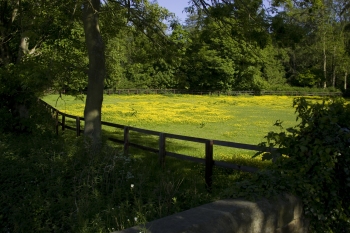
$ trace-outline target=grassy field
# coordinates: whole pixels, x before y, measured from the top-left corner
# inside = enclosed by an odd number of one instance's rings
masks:
[[[103,120],[120,124],[166,132],[198,137],[211,138],[256,144],[262,140],[264,135],[269,131],[273,129],[272,125],[277,120],[283,120],[286,126],[291,126],[295,124],[295,119],[294,110],[292,104],[293,97],[279,96],[241,96],[237,97],[225,96],[207,96],[179,95],[170,96],[160,95],[138,95],[128,96],[106,95],[103,102],[102,117]],[[45,101],[64,112],[79,116],[83,116],[84,106],[85,102],[70,96],[65,96],[56,102],[58,96],[52,95],[44,98]]]
[[[131,156],[124,156],[119,147],[112,147],[105,143],[102,151],[96,152],[86,149],[83,137],[76,138],[74,131],[63,131],[58,136],[53,132],[51,119],[49,115],[47,125],[30,134],[0,133],[0,191],[0,228],[5,232],[112,232],[150,221],[209,202],[227,197],[223,192],[238,182],[250,178],[251,174],[214,167],[212,192],[207,192],[204,179],[204,165],[171,158],[167,158],[165,168],[159,166],[158,158],[154,154],[139,150],[131,150]],[[151,95],[139,96],[105,96],[103,108],[103,120],[137,127],[190,136],[256,144],[260,142],[268,131],[275,130],[272,126],[277,119],[285,122],[285,126],[295,125],[295,117],[291,97],[248,97],[173,96]],[[217,159],[261,167],[267,166],[258,159],[251,159],[249,152],[222,149],[214,147],[214,153]],[[45,101],[63,111],[79,116],[83,115],[84,102],[68,96],[58,99],[57,94],[44,97]],[[167,141],[167,150],[203,157],[204,146],[193,143],[185,143],[181,141]],[[141,144],[157,147],[158,143],[157,138],[131,133],[131,140]],[[115,137],[122,137],[122,132],[106,127],[104,134]]]
[[[105,121],[163,132],[210,139],[238,142],[256,145],[264,140],[264,136],[270,131],[276,131],[280,129],[272,125],[278,120],[282,121],[285,128],[296,125],[296,118],[292,104],[294,97],[280,96],[212,96],[178,95],[134,95],[130,96],[122,95],[106,95],[103,102],[102,119]],[[252,160],[251,157],[256,151],[250,151],[214,146],[214,159],[219,160],[231,161],[243,165],[263,166],[260,160]],[[44,100],[64,112],[78,116],[83,116],[84,101],[70,96],[64,96],[60,98],[56,95],[45,96]],[[204,145],[176,140],[167,140],[167,151],[199,157],[204,157]],[[157,138],[132,132],[130,141],[156,148],[158,144]],[[114,137],[122,139],[124,132],[105,126],[106,133],[113,134]]]

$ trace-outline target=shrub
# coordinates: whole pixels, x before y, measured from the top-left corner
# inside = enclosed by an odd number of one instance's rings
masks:
[[[263,160],[274,160],[271,170],[260,171],[252,180],[242,182],[233,187],[228,191],[231,196],[244,196],[257,197],[264,195],[268,197],[284,192],[292,193],[302,199],[306,216],[310,221],[310,232],[350,232],[350,134],[350,106],[345,104],[343,98],[325,100],[321,103],[308,103],[305,98],[296,98],[293,104],[296,110],[300,124],[279,133],[271,132],[265,137],[267,141],[260,144],[262,146],[274,147],[278,149],[271,153],[260,152],[256,154],[263,154]],[[275,125],[282,128],[282,123],[277,121]]]
[[[275,169],[281,176],[285,183],[289,183],[289,189],[298,196],[301,197],[305,206],[305,214],[310,220],[312,230],[316,232],[350,232],[350,197],[348,194],[350,190],[350,107],[341,99],[333,99],[325,100],[321,103],[309,103],[303,98],[297,98],[293,102],[301,122],[293,128],[289,128],[286,132],[277,133],[271,132],[266,136],[267,142],[262,145],[275,146],[279,148],[275,153],[265,155],[266,159],[276,159]]]
[[[0,114],[2,117],[0,123],[0,131],[7,132],[26,132],[34,130],[36,128],[37,118],[43,118],[42,112],[38,113],[37,101],[49,83],[44,76],[46,74],[39,73],[30,69],[30,65],[23,64],[19,65],[10,64],[4,67],[1,67],[0,72]]]

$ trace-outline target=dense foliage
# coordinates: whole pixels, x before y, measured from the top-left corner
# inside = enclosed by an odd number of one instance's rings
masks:
[[[267,141],[260,145],[279,148],[272,153],[263,153],[263,159],[274,160],[273,170],[264,171],[259,174],[251,181],[246,181],[235,186],[237,196],[243,195],[254,196],[265,195],[272,196],[280,192],[288,192],[293,193],[302,199],[304,205],[306,217],[310,220],[310,232],[350,232],[350,201],[349,197],[350,185],[350,107],[341,99],[326,100],[322,103],[311,103],[302,98],[298,98],[294,102],[300,123],[296,126],[279,132],[270,132],[266,137]],[[276,122],[277,126],[282,127],[280,122]]]
[[[181,24],[168,9],[160,7],[156,2],[146,1],[121,1],[105,1],[101,6],[99,17],[100,30],[105,46],[106,65],[105,76],[105,88],[173,88],[199,90],[263,90],[274,89],[287,90],[291,87],[323,88],[327,87],[346,89],[349,63],[349,26],[350,20],[349,7],[344,0],[304,1],[274,1],[271,6],[265,6],[261,0],[237,1],[214,1],[210,4],[203,1],[195,1],[187,8],[188,16],[185,22]],[[87,90],[89,65],[88,54],[85,45],[84,28],[81,19],[83,15],[76,1],[36,1],[34,5],[32,0],[16,1],[5,0],[0,3],[1,18],[0,54],[1,106],[6,116],[18,115],[20,105],[29,110],[30,105],[24,101],[26,95],[28,99],[37,98],[50,88],[60,92],[77,94]]]
[[[244,2],[236,1],[225,4],[211,5],[204,9],[191,7],[187,9],[188,17],[184,23],[180,25],[169,11],[152,2],[134,3],[137,7],[127,10],[122,0],[117,4],[111,2],[102,6],[103,13],[100,18],[103,38],[106,45],[107,70],[106,87],[113,88],[135,87],[142,88],[182,88],[214,90],[251,89],[269,89],[270,85],[287,85],[307,87],[325,87],[330,86],[345,89],[348,72],[349,58],[349,10],[344,0],[305,2],[301,1],[275,1],[274,5],[266,8],[261,0],[250,0]],[[45,1],[38,1],[41,8],[40,14],[29,0],[17,4],[13,1],[2,1],[0,7],[2,14],[1,23],[2,27],[0,68],[6,70],[10,64],[18,65],[21,63],[32,70],[41,70],[43,74],[39,76],[33,72],[31,79],[43,79],[52,87],[62,91],[81,91],[86,88],[87,60],[82,23],[75,4],[53,1],[49,4]],[[55,15],[55,19],[48,17],[48,12]],[[29,23],[22,24],[24,17]],[[33,56],[42,58],[33,61]],[[23,69],[23,76],[27,76],[26,71]],[[16,72],[22,71],[20,67]]]

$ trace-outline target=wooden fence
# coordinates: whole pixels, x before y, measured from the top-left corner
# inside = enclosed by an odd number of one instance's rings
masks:
[[[240,165],[219,161],[215,161],[213,158],[213,145],[249,150],[270,152],[276,149],[272,148],[266,148],[248,144],[225,141],[215,140],[185,136],[167,133],[133,127],[102,121],[102,125],[108,126],[121,129],[124,131],[124,136],[123,140],[113,138],[109,138],[109,140],[123,145],[124,154],[128,154],[129,147],[133,147],[158,154],[160,165],[164,167],[165,165],[165,158],[168,156],[205,165],[205,181],[208,188],[210,190],[212,185],[213,167],[215,166],[230,169],[253,173],[257,172],[258,168]],[[80,136],[83,131],[80,122],[84,121],[84,117],[75,116],[61,112],[43,101],[41,101],[55,119],[55,126],[56,134],[58,134],[60,126],[62,130],[68,129],[76,131],[76,135]],[[168,138],[205,144],[205,154],[204,158],[198,158],[166,151],[166,139]],[[130,141],[129,132],[134,131],[148,135],[159,136],[159,144],[158,149],[152,148],[142,145],[140,145]],[[66,124],[66,118],[74,119],[76,127],[73,127]],[[61,116],[61,123],[59,120],[59,116]]]
[[[276,95],[297,96],[342,96],[342,92],[317,92],[295,91],[267,91],[261,90],[263,91],[208,91],[190,90],[168,89],[107,89],[103,91],[106,94],[132,95],[137,94],[181,94],[204,95],[218,95],[216,96],[225,95],[233,96],[244,95]]]
[[[231,96],[248,95],[254,96],[267,95],[273,95],[296,96],[341,96],[344,94],[340,91],[336,92],[318,92],[296,91],[271,91],[267,90],[255,91],[220,91],[192,90],[170,89],[105,89],[103,93],[108,95],[113,94],[124,95],[147,94],[179,94],[202,95],[218,95],[216,96],[225,95]],[[47,93],[56,93],[49,90],[48,89]],[[61,93],[65,93],[64,89]],[[86,92],[81,92],[82,94]]]

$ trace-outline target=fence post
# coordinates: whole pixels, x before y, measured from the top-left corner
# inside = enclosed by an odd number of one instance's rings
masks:
[[[207,190],[210,191],[211,191],[212,183],[213,167],[214,163],[213,158],[213,140],[208,140],[206,141],[205,154],[205,181],[207,186]]]
[[[160,133],[159,136],[159,161],[161,166],[164,167],[165,165],[166,146],[166,138],[164,133]]]
[[[65,115],[62,115],[62,131],[66,130],[65,129]]]
[[[124,129],[124,155],[128,155],[129,149],[129,127],[125,126]]]
[[[80,118],[78,117],[76,117],[76,133],[77,137],[80,136]]]
[[[58,119],[58,110],[56,110],[55,117],[55,127],[56,135],[60,134],[59,133],[58,130],[59,126]]]

